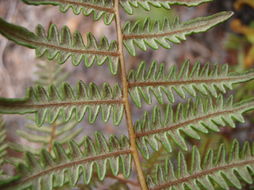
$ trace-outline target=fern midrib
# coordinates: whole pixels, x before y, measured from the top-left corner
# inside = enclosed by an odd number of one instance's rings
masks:
[[[150,174],[154,168],[155,165],[159,162],[161,162],[160,157],[164,155],[163,154],[168,153],[166,152],[165,151],[163,146],[161,146],[159,150],[154,152],[150,158],[149,158],[148,162],[143,165],[146,170],[146,173]],[[162,157],[164,158],[166,156]]]
[[[119,58],[120,60],[120,71],[121,69],[120,75],[122,86],[125,113],[126,120],[129,138],[130,140],[130,146],[131,152],[134,162],[137,173],[137,175],[141,189],[144,190],[148,190],[147,184],[146,183],[145,176],[142,169],[141,162],[141,161],[136,143],[136,136],[133,124],[130,102],[129,103],[128,82],[126,68],[124,55],[123,38],[123,34],[121,26],[120,10],[119,9],[120,0],[114,0],[115,21],[115,27],[117,35],[118,47],[118,49],[120,54]]]
[[[77,129],[74,131],[69,135],[63,135],[62,136],[61,139],[58,137],[61,136],[61,135],[59,135],[56,137],[59,138],[58,140],[57,138],[57,142],[59,142],[61,144],[66,143],[72,140],[76,137],[82,132],[82,128],[78,128],[80,129]]]
[[[119,53],[118,52],[108,51],[94,50],[74,49],[58,46],[48,43],[39,42],[31,40],[26,39],[21,36],[17,35],[17,33],[15,33],[7,29],[9,34],[10,34],[15,37],[28,43],[28,44],[32,44],[36,47],[33,48],[36,49],[38,45],[39,46],[44,46],[44,47],[56,49],[67,52],[67,53],[69,52],[81,54],[85,54],[102,55],[107,56],[118,57],[119,55]]]
[[[223,78],[225,77],[219,78],[207,78],[188,80],[184,80],[178,81],[180,80],[174,81],[153,81],[135,82],[129,82],[129,87],[131,88],[138,87],[151,86],[155,86],[176,85],[188,84],[197,83],[219,83],[225,81],[236,81],[240,80],[247,79],[250,77],[254,77],[254,74],[249,74],[251,75],[239,76],[235,76],[229,77]]]
[[[133,185],[131,186],[139,187],[139,184],[135,181],[129,180],[131,179],[126,179],[121,176],[115,176],[111,174],[107,174],[107,177],[118,180],[126,184]]]
[[[24,179],[13,184],[10,185],[15,186],[16,186],[23,183],[28,183],[26,182],[36,179],[34,178],[38,178],[41,176],[47,175],[47,174],[57,170],[62,170],[60,169],[68,168],[72,166],[79,165],[85,163],[94,161],[98,160],[102,160],[110,157],[114,157],[125,154],[129,154],[132,152],[129,150],[119,150],[119,151],[108,153],[106,154],[89,157],[81,160],[72,161],[61,165],[55,166],[57,167],[52,167],[43,171],[30,176]]]
[[[123,104],[123,100],[121,99],[118,99],[114,100],[106,100],[88,101],[82,101],[64,102],[54,102],[46,103],[46,102],[42,104],[22,104],[22,101],[20,106],[20,104],[11,104],[11,107],[19,107],[21,106],[23,108],[36,108],[40,109],[40,108],[57,107],[65,107],[75,105],[75,106],[84,105],[95,105],[112,104]],[[7,108],[10,105],[8,101],[6,104]],[[5,106],[4,102],[3,104],[2,102],[0,106]]]
[[[183,177],[179,179],[166,183],[159,185],[156,187],[150,188],[150,190],[159,190],[165,188],[166,188],[186,182],[194,179],[199,178],[206,175],[216,172],[220,170],[224,170],[236,167],[238,167],[250,164],[254,164],[254,160],[248,160],[246,161],[238,162],[227,165],[224,165],[220,166],[210,169],[204,170],[198,173],[195,173],[187,177]]]
[[[56,129],[58,125],[56,125],[58,124],[54,122],[50,127],[51,129],[50,135],[50,139],[48,143],[48,150],[50,153],[53,147],[54,140],[56,139]]]
[[[114,9],[112,8],[99,6],[97,5],[84,2],[77,2],[69,0],[53,0],[53,1],[67,4],[71,4],[85,7],[96,9],[96,10],[108,12],[113,14],[114,13]]]
[[[208,25],[208,23],[205,24],[193,27],[189,27],[188,29],[188,27],[184,29],[175,30],[168,32],[161,33],[155,34],[124,34],[123,38],[124,40],[135,39],[154,38],[156,38],[163,37],[173,35],[179,33],[185,33],[185,35],[190,33],[186,33],[188,32],[191,32],[192,34],[193,30],[194,30],[204,27]]]
[[[211,117],[215,117],[219,115],[231,114],[232,113],[237,112],[241,110],[243,110],[248,106],[242,106],[237,108],[225,111],[222,111],[214,113],[199,117],[183,122],[169,126],[164,128],[152,130],[138,133],[136,133],[136,137],[139,138],[144,137],[142,136],[147,136],[168,131],[170,131],[178,129],[184,126],[186,126],[192,123],[197,123],[199,121],[205,120],[211,118]]]
[[[44,144],[48,144],[48,143],[50,139],[50,137],[49,136],[39,135],[33,135],[35,134],[31,135],[30,133],[26,132],[23,130],[18,130],[17,133],[19,136],[29,141],[36,143]]]

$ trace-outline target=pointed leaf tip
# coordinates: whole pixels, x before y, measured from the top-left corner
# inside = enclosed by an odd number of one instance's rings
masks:
[[[59,30],[54,24],[50,25],[48,32],[47,33],[42,26],[38,25],[35,33],[32,32],[21,26],[12,24],[7,22],[0,17],[0,34],[20,45],[35,49],[36,56],[41,58],[45,58],[51,61],[53,60],[58,63],[61,64],[65,63],[67,60],[71,59],[72,64],[76,66],[84,62],[84,66],[88,68],[95,64],[99,66],[107,64],[112,74],[116,75],[118,70],[119,64],[119,55],[117,51],[117,44],[113,41],[109,43],[105,37],[101,42],[97,41],[93,35],[88,33],[87,36],[88,40],[87,44],[84,43],[83,38],[80,32],[76,32],[72,35],[69,29],[65,26]]]
[[[151,19],[147,19],[143,22],[137,21],[133,23],[129,22],[125,25],[124,30],[124,43],[126,48],[131,55],[134,55],[136,51],[135,47],[139,47],[141,50],[145,51],[150,47],[153,49],[158,49],[160,46],[166,48],[171,48],[171,44],[175,43],[179,43],[187,39],[185,38],[189,35],[197,33],[205,32],[211,28],[228,19],[233,15],[233,12],[228,12],[224,11],[224,12],[217,13],[209,16],[196,18],[180,23],[177,18],[175,23],[166,19],[164,23],[160,24],[159,25],[159,21],[152,21]]]
[[[233,85],[251,80],[253,80],[253,72],[245,73],[229,73],[225,66],[221,64],[217,65],[209,64],[201,65],[203,64],[196,62],[193,66],[190,62],[186,62],[178,69],[174,66],[167,68],[166,64],[159,64],[154,62],[148,67],[145,62],[142,62],[136,70],[130,70],[128,75],[129,87],[130,87],[129,92],[132,100],[138,107],[142,107],[142,98],[146,103],[151,104],[153,94],[159,103],[166,102],[166,97],[168,100],[168,102],[173,103],[175,100],[175,92],[184,99],[190,95],[196,97],[200,95],[200,93],[218,98],[218,93],[226,93],[228,89],[232,89]]]

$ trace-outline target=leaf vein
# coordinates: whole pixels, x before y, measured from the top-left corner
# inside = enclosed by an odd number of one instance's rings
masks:
[[[196,173],[193,174],[187,177],[184,177],[170,182],[159,185],[156,187],[149,189],[152,190],[158,190],[173,186],[178,184],[186,182],[193,179],[198,178],[205,175],[211,174],[220,170],[224,170],[236,167],[238,167],[250,164],[254,164],[254,160],[248,160],[246,161],[233,163],[228,165],[224,165],[209,169]]]

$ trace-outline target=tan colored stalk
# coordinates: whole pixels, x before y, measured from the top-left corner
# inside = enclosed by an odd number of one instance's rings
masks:
[[[139,187],[139,184],[135,181],[131,181],[133,180],[126,179],[122,176],[120,175],[116,176],[109,174],[108,173],[107,177],[118,180],[126,184],[133,185],[131,186]]]
[[[133,157],[137,172],[140,185],[142,190],[148,190],[148,189],[144,175],[142,170],[141,163],[138,152],[136,142],[136,135],[134,130],[133,125],[131,110],[129,101],[128,96],[128,83],[126,73],[125,61],[124,57],[123,44],[123,34],[121,28],[121,23],[119,9],[119,0],[114,0],[115,20],[117,34],[118,46],[119,54],[120,58],[121,74],[121,79],[123,91],[123,99],[124,103],[126,120],[128,128],[129,138],[130,138],[131,152]]]
[[[57,125],[58,124],[54,123],[51,125],[51,129],[50,140],[48,146],[48,151],[51,152],[53,147],[54,142],[56,137],[56,131]]]

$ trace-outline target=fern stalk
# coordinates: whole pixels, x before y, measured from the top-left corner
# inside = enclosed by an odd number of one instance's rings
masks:
[[[53,145],[55,138],[56,128],[57,126],[55,122],[51,127],[50,141],[49,142],[48,147],[48,151],[51,152],[53,147]]]
[[[139,184],[135,181],[128,179],[126,179],[121,176],[115,176],[108,174],[107,177],[110,178],[120,181],[126,184],[133,185],[131,186],[139,187]]]
[[[141,162],[139,156],[138,149],[136,143],[136,137],[133,124],[132,119],[131,109],[128,97],[128,84],[125,63],[123,47],[123,34],[121,28],[121,24],[119,8],[119,0],[114,0],[115,17],[115,21],[117,34],[118,44],[120,59],[121,75],[121,79],[123,91],[123,98],[125,110],[126,115],[125,113],[127,123],[130,140],[131,151],[135,164],[139,180],[140,185],[142,190],[148,190],[148,189],[144,175],[141,165]]]
[[[232,12],[223,12],[205,17],[201,17],[180,23],[178,17],[172,22],[167,19],[162,23],[158,21],[154,22],[148,19],[143,22],[128,22],[121,28],[120,6],[129,14],[133,13],[133,8],[141,7],[149,12],[151,6],[169,9],[171,5],[195,6],[211,0],[48,0],[23,0],[26,4],[37,5],[43,4],[59,6],[61,12],[65,12],[71,9],[76,16],[81,13],[85,16],[93,15],[94,20],[104,19],[104,24],[110,24],[114,19],[117,41],[110,42],[105,36],[100,44],[92,34],[87,33],[87,43],[85,44],[80,32],[71,33],[69,27],[64,27],[60,30],[52,23],[47,33],[43,27],[39,25],[35,32],[30,32],[26,28],[9,23],[0,18],[0,34],[20,45],[35,49],[37,57],[44,57],[63,65],[70,57],[75,67],[83,62],[87,69],[95,64],[100,66],[108,62],[111,73],[115,75],[120,65],[120,77],[121,89],[118,84],[111,87],[108,83],[104,83],[102,89],[93,83],[87,84],[80,81],[75,89],[65,82],[59,90],[56,83],[47,89],[41,86],[28,89],[26,97],[16,99],[0,98],[0,113],[9,114],[23,114],[34,113],[36,124],[41,125],[47,122],[52,125],[50,130],[40,129],[36,131],[48,133],[47,140],[39,135],[30,135],[25,132],[20,135],[29,140],[46,144],[48,151],[42,149],[39,154],[27,152],[24,161],[16,166],[21,178],[12,183],[7,183],[1,187],[8,189],[47,189],[52,190],[57,187],[63,187],[67,184],[74,187],[81,182],[79,177],[83,176],[84,187],[92,188],[99,180],[103,181],[107,177],[118,180],[110,189],[125,189],[129,183],[143,190],[155,190],[168,188],[172,190],[184,190],[188,186],[184,183],[190,182],[189,188],[194,190],[198,189],[199,183],[209,190],[214,190],[206,180],[202,178],[224,170],[239,168],[253,164],[253,152],[249,158],[240,160],[236,158],[226,163],[213,163],[212,168],[207,167],[201,168],[200,163],[201,158],[194,147],[193,160],[195,168],[188,173],[186,169],[186,163],[181,152],[178,161],[178,176],[174,179],[167,179],[160,166],[156,170],[157,178],[147,181],[141,166],[142,157],[149,159],[150,150],[159,151],[165,149],[172,153],[171,143],[175,141],[184,151],[189,150],[181,133],[195,139],[200,139],[198,132],[206,133],[210,131],[219,132],[219,126],[229,125],[235,128],[235,120],[244,121],[242,113],[254,109],[254,99],[237,104],[233,104],[233,99],[224,100],[218,92],[226,93],[227,89],[232,89],[232,85],[254,79],[254,73],[230,75],[227,66],[220,68],[216,65],[213,69],[206,65],[195,64],[190,71],[190,63],[185,63],[179,71],[174,67],[170,68],[168,73],[164,73],[166,65],[159,65],[155,62],[147,69],[145,63],[141,63],[137,70],[132,71],[127,74],[124,52],[124,47],[132,56],[136,55],[136,47],[146,52],[149,47],[155,50],[161,47],[168,49],[174,44],[184,41],[189,34],[204,32],[232,16]],[[68,127],[59,132],[59,125],[55,122],[61,118],[66,125],[72,118],[80,122],[86,114],[89,123],[93,124],[100,114],[103,122],[108,122],[111,118],[114,125],[119,125],[125,115],[128,137],[119,138],[112,136],[108,140],[100,133],[96,133],[94,141],[86,136],[80,144],[72,140],[68,149],[62,142],[56,142],[61,133],[73,128]],[[131,100],[138,108],[142,106],[141,97],[148,104],[152,103],[151,92],[160,103],[164,104],[164,93],[172,104],[175,100],[175,91],[181,98],[186,98],[187,94],[197,98],[184,104],[179,103],[175,110],[173,105],[167,105],[166,109],[161,110],[157,107],[153,108],[152,117],[145,113],[144,118],[135,124],[132,117]],[[131,174],[132,158],[134,162],[138,179],[137,183],[127,179]],[[253,182],[244,170],[240,170],[245,176],[245,183]],[[150,166],[148,172],[153,178],[154,172]],[[235,143],[232,150],[236,150],[240,147]],[[160,157],[159,153],[153,154],[156,158]],[[238,181],[234,186],[240,188]],[[53,82],[54,76],[49,82]],[[209,159],[214,160],[211,155]],[[174,186],[180,184],[179,188]],[[165,112],[165,116],[160,114]]]

